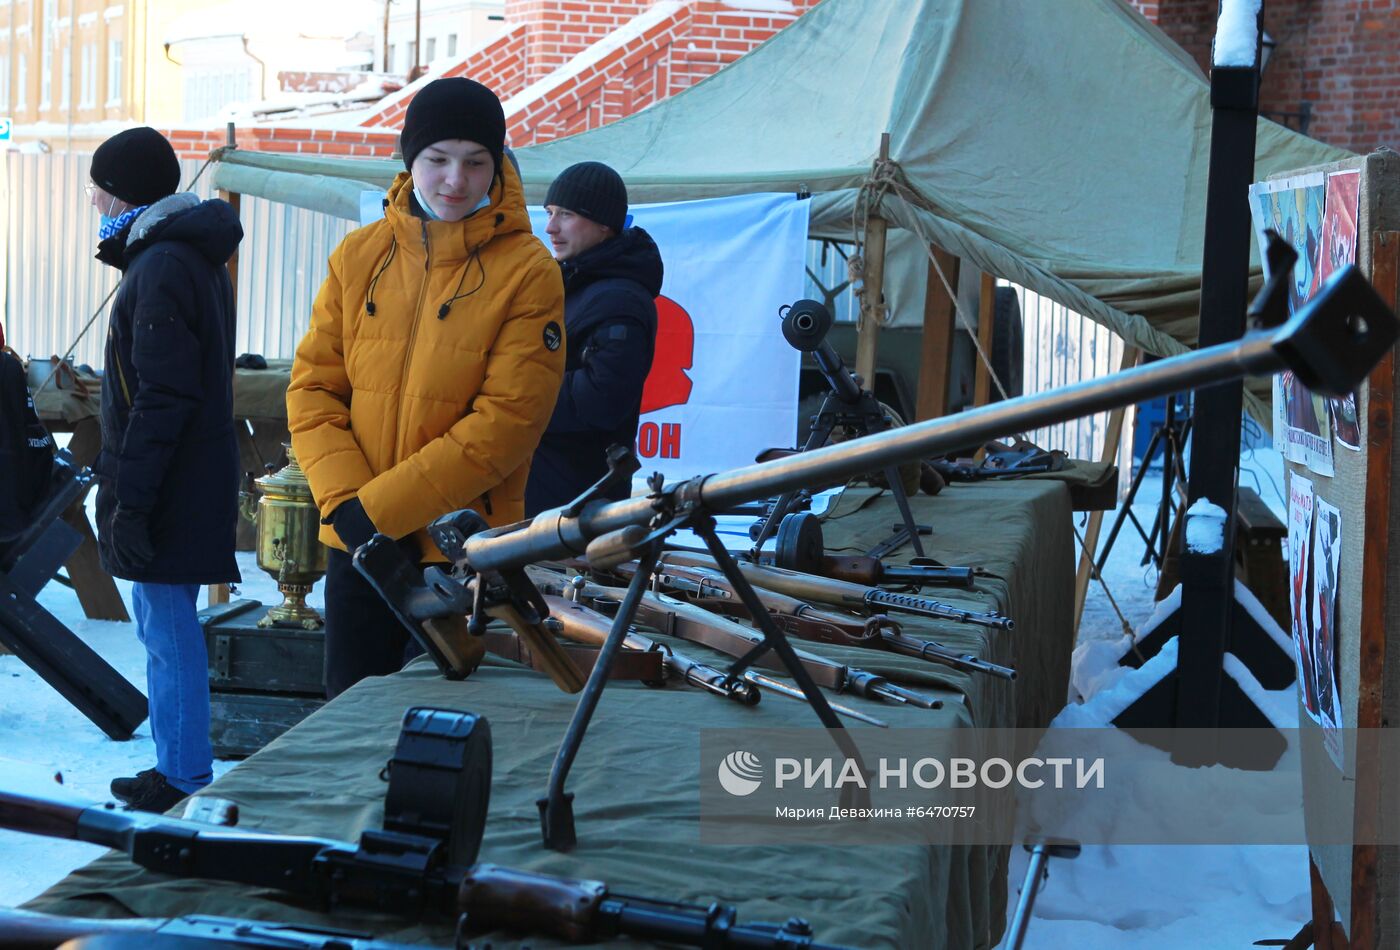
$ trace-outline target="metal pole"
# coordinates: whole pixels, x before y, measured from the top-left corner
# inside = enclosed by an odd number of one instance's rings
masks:
[[[1224,655],[1228,647],[1234,590],[1234,520],[1242,409],[1242,383],[1234,382],[1205,388],[1197,395],[1193,415],[1193,440],[1188,487],[1188,507],[1203,499],[1225,510],[1223,542],[1217,552],[1194,552],[1187,545],[1181,556],[1182,597],[1175,726],[1189,728],[1211,728],[1219,725]],[[1253,179],[1259,86],[1258,52],[1264,5],[1261,0],[1254,28],[1254,61],[1246,65],[1229,62],[1227,39],[1218,34],[1211,73],[1212,132],[1205,226],[1198,345],[1203,348],[1240,338],[1245,331],[1250,245],[1248,187]],[[1221,10],[1245,0],[1223,0]]]

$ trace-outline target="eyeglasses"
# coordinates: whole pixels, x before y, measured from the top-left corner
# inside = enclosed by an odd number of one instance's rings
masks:
[[[84,185],[84,190],[86,195],[90,200],[93,196],[96,189],[96,184],[89,182]]]

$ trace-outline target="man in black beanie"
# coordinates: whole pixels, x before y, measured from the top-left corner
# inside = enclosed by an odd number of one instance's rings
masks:
[[[102,451],[94,465],[99,481],[96,511],[101,563],[111,575],[131,580],[137,636],[146,648],[149,721],[157,759],[155,767],[111,783],[112,794],[137,809],[162,812],[211,781],[210,716],[206,649],[195,600],[201,586],[239,580],[234,554],[239,466],[232,411],[235,315],[233,291],[226,265],[244,234],[235,211],[228,203],[177,192],[181,167],[170,143],[152,128],[126,130],[102,143],[93,156],[88,193],[101,218],[97,257],[123,273],[110,311],[101,400]]]
[[[526,493],[526,516],[568,503],[607,472],[606,451],[614,443],[633,448],[637,435],[643,389],[653,361],[657,323],[656,298],[662,287],[663,263],[655,241],[641,228],[628,226],[626,187],[617,172],[600,162],[584,162],[566,168],[551,184],[544,204],[550,219],[546,231],[564,279],[567,359],[563,385],[548,427],[534,457]],[[630,495],[630,485],[618,485],[606,497],[620,499]]]

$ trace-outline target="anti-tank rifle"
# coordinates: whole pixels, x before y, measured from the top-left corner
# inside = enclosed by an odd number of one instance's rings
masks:
[[[483,631],[491,610],[511,609],[533,630],[547,613],[524,572],[526,565],[583,556],[595,567],[606,568],[635,558],[641,562],[583,694],[565,742],[577,745],[606,679],[607,656],[618,651],[641,601],[662,540],[682,527],[696,532],[757,621],[764,647],[776,653],[845,754],[859,758],[840,729],[840,722],[754,594],[752,587],[715,532],[713,513],[805,488],[814,490],[838,485],[857,475],[1170,394],[1290,369],[1309,390],[1324,396],[1342,396],[1354,390],[1395,343],[1400,330],[1394,314],[1354,266],[1341,269],[1287,323],[1250,332],[1238,339],[1047,392],[1011,399],[758,464],[666,485],[658,474],[649,479],[650,493],[619,501],[605,501],[601,490],[637,470],[638,464],[624,448],[612,455],[610,474],[573,502],[513,525],[490,527],[473,512],[458,512],[437,520],[429,531],[453,566],[429,569],[426,578],[403,584],[404,571],[377,555],[394,546],[392,540],[378,536],[355,553],[355,563],[420,642],[433,640],[422,626],[430,619],[471,613],[467,633]],[[563,849],[573,846],[572,818],[566,798],[554,795],[542,809],[546,843]],[[733,676],[750,666],[759,654],[752,650],[734,664]],[[573,759],[562,751],[556,762]]]

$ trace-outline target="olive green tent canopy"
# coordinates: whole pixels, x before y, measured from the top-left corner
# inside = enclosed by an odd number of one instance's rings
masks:
[[[1150,353],[1167,356],[1195,343],[1211,119],[1208,84],[1193,60],[1124,0],[897,0],[825,0],[761,46],[713,76],[643,111],[598,129],[516,151],[530,201],[540,202],[551,178],[574,161],[603,160],[624,175],[633,203],[772,191],[811,192],[811,235],[851,239],[870,205],[917,240],[903,242],[918,258],[926,241],[1089,316]],[[398,162],[305,158],[230,150],[218,155],[217,186],[356,219],[361,189],[384,186],[403,166]],[[1276,172],[1338,160],[1348,154],[1266,121],[1259,121],[1255,180]],[[875,168],[880,136],[891,135],[890,164]]]

